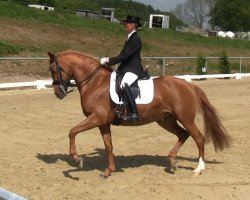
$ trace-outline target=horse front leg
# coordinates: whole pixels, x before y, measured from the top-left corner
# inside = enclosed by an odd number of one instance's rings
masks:
[[[99,127],[100,130],[103,138],[104,143],[107,156],[108,163],[108,167],[100,174],[101,177],[106,178],[111,175],[111,173],[115,171],[115,165],[113,152],[113,148],[111,134],[110,125],[105,126]]]
[[[80,168],[84,167],[83,166],[83,162],[82,158],[79,158],[79,157],[76,150],[75,138],[78,133],[94,128],[98,126],[99,125],[97,121],[94,116],[89,116],[84,120],[70,130],[69,135],[69,139],[70,143],[69,152],[71,157],[74,161],[78,162]]]

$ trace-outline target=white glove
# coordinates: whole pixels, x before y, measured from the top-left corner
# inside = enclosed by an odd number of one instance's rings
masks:
[[[100,59],[100,63],[101,65],[105,65],[109,62],[109,58],[108,57],[104,57]]]

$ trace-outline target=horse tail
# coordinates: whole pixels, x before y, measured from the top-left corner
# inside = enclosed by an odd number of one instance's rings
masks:
[[[229,147],[231,142],[231,138],[223,125],[217,112],[215,108],[212,106],[204,92],[203,93],[202,89],[195,85],[194,86],[195,92],[198,99],[199,109],[202,114],[205,134],[205,141],[208,142],[212,139],[216,153],[219,149],[221,151],[225,148]]]

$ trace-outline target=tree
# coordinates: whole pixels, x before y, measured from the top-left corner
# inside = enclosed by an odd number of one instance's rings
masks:
[[[213,9],[217,0],[205,0],[205,2],[208,8],[209,12]]]
[[[197,59],[197,66],[196,71],[198,75],[202,75],[206,74],[206,58],[203,57],[201,53],[200,53]]]
[[[190,25],[193,25],[202,28],[207,27],[209,24],[209,20],[210,16],[209,14],[210,12],[213,8],[217,0],[189,0],[184,4],[177,4],[177,5],[173,12],[176,16],[179,19]]]
[[[173,12],[174,12],[175,16],[180,20],[183,21],[184,17],[184,12],[183,5],[181,4],[177,4],[177,5]]]
[[[200,28],[203,28],[204,24],[206,20],[206,17],[208,13],[208,8],[206,2],[206,0],[187,0],[187,1],[184,5],[185,18],[189,24],[194,25]]]
[[[224,30],[233,31],[244,31],[246,32],[250,30],[250,1],[240,0],[217,0],[214,7],[211,12],[210,14],[211,18],[210,22],[213,26],[217,26]]]
[[[224,51],[223,51],[221,55],[219,61],[220,59],[220,72],[223,74],[229,74],[231,73],[231,69],[230,64],[228,57]]]

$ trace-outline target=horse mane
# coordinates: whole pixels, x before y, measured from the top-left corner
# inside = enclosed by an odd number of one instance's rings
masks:
[[[99,66],[106,70],[110,72],[113,72],[114,71],[112,67],[108,66],[106,66],[100,65],[99,58],[99,57],[88,54],[83,52],[73,51],[69,50],[69,51],[62,52],[57,54],[57,55],[69,53],[76,54],[80,56],[85,56],[89,58],[98,63]]]
[[[110,72],[113,72],[114,71],[112,67],[108,66],[106,66],[100,65],[100,66]]]

